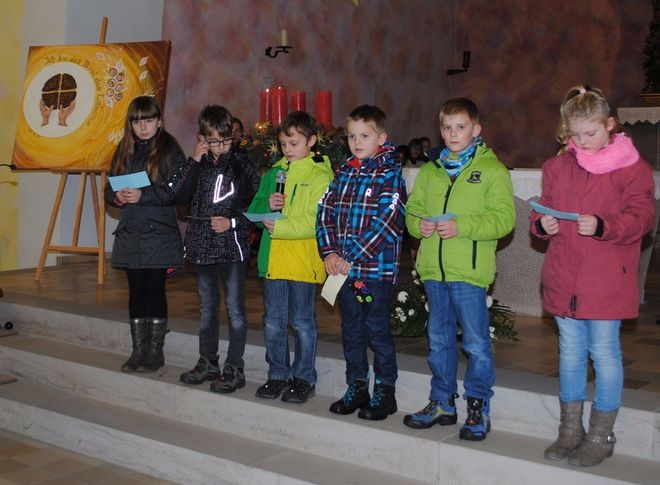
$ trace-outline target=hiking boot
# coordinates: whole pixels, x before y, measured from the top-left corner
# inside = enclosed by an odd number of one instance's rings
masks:
[[[202,383],[205,381],[218,379],[220,373],[218,359],[211,360],[201,355],[198,361],[194,368],[187,372],[185,372],[180,375],[180,381],[184,383],[197,385]]]
[[[286,380],[268,379],[266,383],[257,389],[255,396],[266,399],[274,399],[278,398],[283,391],[289,386],[290,382]]]
[[[282,395],[282,401],[284,402],[301,404],[306,402],[307,400],[315,395],[315,386],[310,384],[309,382],[303,379],[293,378],[290,386]]]
[[[383,420],[397,411],[397,405],[395,397],[395,387],[393,386],[383,384],[379,379],[376,379],[371,399],[367,406],[361,408],[358,414],[359,418],[370,420]]]
[[[464,424],[459,433],[459,438],[472,441],[480,441],[485,439],[487,434],[490,430],[489,405],[489,401],[470,397],[467,397],[467,411],[468,415]]]
[[[403,422],[406,426],[417,429],[425,429],[429,428],[435,424],[444,425],[452,425],[457,423],[457,416],[455,404],[455,399],[459,395],[454,393],[446,402],[441,400],[431,400],[425,408],[415,413],[406,415]]]
[[[243,368],[237,368],[230,364],[226,364],[220,376],[210,384],[210,392],[225,393],[231,393],[238,389],[245,387],[245,376]]]
[[[370,400],[368,385],[368,380],[357,379],[349,385],[343,397],[339,400],[332,403],[329,410],[333,413],[343,415],[351,414],[358,409],[368,404]]]

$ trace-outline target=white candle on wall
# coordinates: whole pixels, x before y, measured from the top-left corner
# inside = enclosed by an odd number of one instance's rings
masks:
[[[280,34],[280,44],[281,46],[285,46],[288,45],[288,39],[287,30],[285,29],[281,29]]]

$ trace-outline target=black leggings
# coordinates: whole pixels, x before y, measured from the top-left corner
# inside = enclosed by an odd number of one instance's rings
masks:
[[[129,286],[129,318],[167,318],[167,305],[165,284],[166,274],[166,268],[160,269],[127,269],[128,282]]]

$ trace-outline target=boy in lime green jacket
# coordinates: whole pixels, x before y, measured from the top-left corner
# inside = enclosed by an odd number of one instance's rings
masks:
[[[467,98],[455,98],[444,103],[439,114],[441,134],[446,146],[438,158],[421,167],[407,204],[406,225],[411,235],[421,239],[416,266],[424,285],[429,304],[428,332],[430,349],[428,360],[432,373],[430,401],[425,408],[404,418],[404,424],[413,428],[429,428],[435,424],[448,425],[457,423],[455,400],[457,393],[457,322],[461,324],[463,349],[468,356],[468,364],[464,382],[467,418],[458,436],[463,440],[484,440],[490,429],[489,409],[495,377],[485,292],[495,278],[495,252],[498,239],[511,232],[515,224],[515,209],[511,179],[507,169],[481,140],[478,108]]]
[[[265,221],[258,256],[259,275],[264,278],[264,328],[266,348],[266,360],[269,364],[268,381],[255,392],[258,398],[275,399],[281,395],[284,402],[304,403],[314,395],[317,376],[315,369],[317,334],[315,311],[316,285],[324,282],[326,277],[324,264],[319,255],[315,235],[315,228],[318,202],[334,177],[329,159],[324,156],[314,155],[311,151],[317,140],[317,122],[308,113],[298,111],[290,113],[278,129],[278,138],[284,156],[263,176],[259,190],[247,211],[257,213],[281,211],[285,218]],[[289,358],[288,335],[289,314],[291,327],[295,330],[295,357],[292,365]],[[278,181],[285,180],[283,194],[276,191]]]

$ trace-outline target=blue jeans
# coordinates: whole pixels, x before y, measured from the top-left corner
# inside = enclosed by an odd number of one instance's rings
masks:
[[[268,379],[287,380],[291,377],[302,379],[315,386],[317,379],[317,374],[315,368],[315,362],[317,346],[317,328],[315,312],[316,284],[289,280],[278,280],[264,279],[264,328],[266,351],[266,360],[269,365]],[[293,367],[290,363],[288,340],[288,328],[289,320],[295,333],[295,351]]]
[[[622,355],[619,336],[621,320],[579,320],[555,316],[559,331],[559,348],[560,400],[566,402],[586,400],[587,390],[587,371],[589,356],[593,361],[595,376],[594,408],[598,411],[607,412],[618,410],[620,406],[623,386],[623,372]]]
[[[342,336],[344,356],[346,361],[346,379],[349,386],[357,379],[368,379],[369,367],[367,352],[367,345],[371,348],[374,354],[374,370],[375,378],[380,380],[383,384],[394,386],[397,378],[397,368],[395,348],[390,325],[390,311],[393,287],[391,283],[374,280],[368,280],[364,281],[374,299],[371,303],[359,303],[351,286],[354,280],[346,280],[338,294],[338,299],[342,317]]]
[[[432,374],[430,399],[446,401],[449,397],[457,392],[457,362],[458,356],[457,333],[457,322],[460,322],[462,331],[462,347],[468,358],[468,363],[464,381],[465,396],[488,400],[493,394],[492,387],[495,380],[492,345],[489,333],[489,317],[486,302],[486,289],[464,282],[449,282],[427,281],[424,284],[429,306],[428,334],[430,349],[428,361]]]
[[[222,282],[229,325],[229,344],[225,363],[240,368],[244,367],[243,359],[247,333],[247,322],[245,306],[245,272],[246,264],[242,262],[233,262],[205,265],[197,265],[197,283],[201,304],[201,317],[199,337],[199,349],[200,355],[209,359],[216,359],[218,353],[219,325],[218,312],[220,304],[220,290],[219,283]]]

